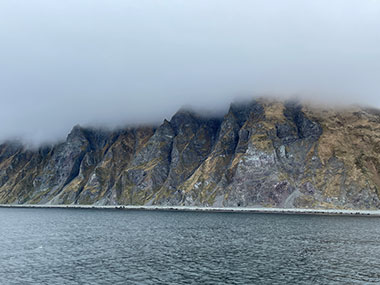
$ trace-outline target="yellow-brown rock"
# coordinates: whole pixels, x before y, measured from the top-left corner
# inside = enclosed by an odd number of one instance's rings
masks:
[[[145,126],[112,131],[75,126],[65,141],[56,145],[32,150],[25,148],[22,144],[8,141],[0,145],[0,203],[66,204],[185,205],[224,206],[254,206],[371,209],[380,209],[380,111],[357,107],[337,108],[271,100],[259,99],[247,102],[232,104],[225,117],[207,117],[189,110],[181,110],[169,121],[165,120],[161,126]]]

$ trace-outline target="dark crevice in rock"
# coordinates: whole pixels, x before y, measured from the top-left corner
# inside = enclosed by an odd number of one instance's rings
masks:
[[[295,102],[289,102],[285,104],[284,116],[294,123],[296,127],[297,131],[298,138],[301,139],[309,138],[314,141],[317,141],[322,134],[322,128],[318,122],[314,122],[309,119],[305,115],[302,111],[302,105]]]
[[[86,153],[87,152],[82,152],[78,158],[75,161],[72,168],[70,173],[65,182],[62,186],[61,189],[62,189],[67,185],[74,179],[78,176],[80,170],[80,166],[83,159]]]

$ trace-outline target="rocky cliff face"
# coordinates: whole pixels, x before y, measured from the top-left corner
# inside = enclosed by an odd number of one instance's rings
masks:
[[[113,132],[75,126],[66,141],[51,147],[42,147],[37,150],[29,150],[14,142],[6,142],[0,145],[0,203],[75,204],[178,205],[229,206],[256,206],[365,209],[380,208],[380,113],[375,110],[356,108],[337,110],[303,106],[297,103],[259,100],[232,105],[227,114],[219,118],[204,117],[191,111],[181,110],[169,121],[165,121],[158,127],[146,127],[128,128]]]

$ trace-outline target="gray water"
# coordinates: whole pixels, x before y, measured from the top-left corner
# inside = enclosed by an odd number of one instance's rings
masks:
[[[380,219],[364,217],[340,217],[296,215],[216,213],[102,210],[58,209],[2,209],[0,211],[0,284],[359,284],[380,283]]]

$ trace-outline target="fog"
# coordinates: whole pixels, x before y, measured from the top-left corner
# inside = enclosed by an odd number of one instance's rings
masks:
[[[187,105],[206,110],[224,110],[235,97],[264,96],[293,96],[343,104],[357,103],[380,108],[380,2],[373,0],[320,0],[316,1],[296,0],[229,1],[221,0],[161,1],[129,0],[1,0],[0,5],[0,139],[19,138],[33,144],[63,139],[75,124],[112,127],[140,123],[158,123],[172,115],[180,106]]]

